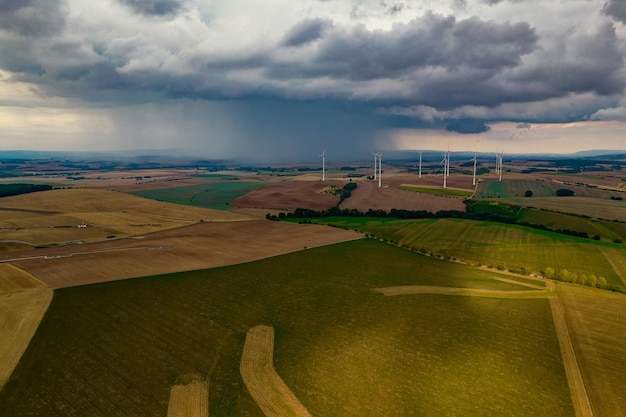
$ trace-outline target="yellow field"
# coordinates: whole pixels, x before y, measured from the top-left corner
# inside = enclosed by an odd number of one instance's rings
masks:
[[[167,417],[209,417],[208,381],[197,375],[191,375],[185,379],[189,379],[171,387],[170,398]]]
[[[5,264],[0,264],[0,390],[7,381],[28,345],[52,299],[52,290],[47,288],[30,275],[11,265]]]
[[[72,189],[65,189],[19,195],[0,199],[0,212],[2,216],[0,223],[0,241],[18,244],[46,245],[77,241],[92,242],[114,237],[126,237],[152,233],[205,221],[217,222],[251,220],[248,216],[222,211],[166,203],[108,190]]]
[[[273,363],[274,331],[272,327],[260,325],[250,329],[247,334],[242,355],[240,369],[241,375],[249,392],[264,413],[268,417],[281,417],[285,416],[304,417],[312,417],[307,410],[275,371]]]

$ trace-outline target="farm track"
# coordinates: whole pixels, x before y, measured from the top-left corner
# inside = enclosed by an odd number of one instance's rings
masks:
[[[476,289],[448,287],[426,286],[418,286],[399,286],[379,288],[373,289],[373,291],[381,293],[386,296],[392,296],[416,294],[430,294],[453,295],[498,298],[549,298],[554,296],[554,293],[550,291],[524,290],[503,291],[499,290]]]
[[[287,416],[304,417],[310,417],[310,414],[276,372],[273,365],[274,331],[272,327],[260,325],[252,328],[248,331],[241,359],[240,368],[241,375],[250,394],[267,417],[283,417]]]
[[[560,348],[575,411],[576,411],[576,417],[591,417],[593,414],[587,393],[567,327],[562,307],[558,297],[554,297],[549,300]]]

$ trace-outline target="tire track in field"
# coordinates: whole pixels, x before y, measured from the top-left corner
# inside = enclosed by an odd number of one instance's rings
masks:
[[[593,414],[580,370],[569,333],[560,301],[557,296],[549,300],[555,326],[555,330],[558,338],[563,362],[575,412],[576,417],[591,417]],[[554,287],[554,283],[549,283],[549,287]]]
[[[312,417],[310,414],[276,372],[273,365],[274,329],[269,326],[260,325],[250,329],[247,333],[240,364],[240,372],[248,391],[267,417],[283,417],[287,416],[302,417]]]

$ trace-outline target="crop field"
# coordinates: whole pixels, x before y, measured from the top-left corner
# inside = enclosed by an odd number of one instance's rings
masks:
[[[436,187],[424,187],[408,184],[403,184],[397,187],[404,190],[405,190],[423,193],[428,194],[441,195],[445,195],[461,197],[470,197],[474,192],[463,189],[446,188]]]
[[[130,237],[193,224],[203,221],[244,221],[252,218],[227,212],[195,207],[184,207],[112,191],[95,189],[63,189],[19,195],[0,199],[0,241],[16,244],[46,245],[70,242],[90,242],[108,239],[112,237]]]
[[[258,181],[251,182],[245,181],[232,181],[206,182],[208,183],[186,186],[136,191],[132,192],[132,194],[156,200],[201,207],[222,210],[227,210],[231,209],[230,203],[265,183]]]
[[[598,235],[603,240],[613,241],[615,239],[620,239],[626,242],[626,223],[620,222],[612,222],[556,212],[529,208],[522,208],[517,216],[516,220],[533,224],[538,224],[545,225],[554,230],[561,229],[565,230],[567,229],[582,232],[586,232],[591,237]]]
[[[582,186],[566,184],[560,182],[535,179],[508,179],[503,181],[489,180],[484,180],[479,183],[476,198],[507,198],[524,197],[526,190],[532,191],[532,198],[537,197],[554,197],[558,189],[564,188],[574,190],[574,195],[580,197],[587,197],[603,199],[609,199],[614,193],[604,190]]]
[[[364,212],[368,211],[369,209],[390,211],[392,208],[412,210],[424,210],[432,212],[436,212],[442,210],[456,210],[465,211],[464,198],[456,196],[419,193],[414,192],[393,187],[380,187],[373,182],[364,181],[359,183],[357,187],[352,193],[351,197],[345,200],[340,206],[340,208],[357,209]]]
[[[534,197],[530,198],[512,198],[498,200],[508,203],[528,207],[540,208],[557,212],[571,213],[573,214],[612,221],[617,220],[622,222],[626,222],[626,201],[618,201],[607,199],[601,199],[586,197]]]
[[[316,178],[312,178],[306,175],[302,175],[290,180],[281,180],[256,188],[245,195],[232,202],[232,205],[239,208],[261,208],[270,210],[274,209],[291,210],[298,208],[308,208],[318,210],[327,209],[336,205],[339,201],[339,197],[320,192],[328,186],[333,185],[342,188],[346,181],[330,181],[323,182]]]
[[[610,284],[623,285],[623,267],[616,268],[608,258],[626,257],[626,247],[622,244],[594,241],[520,226],[481,221],[453,219],[390,220],[372,219],[364,218],[350,219],[340,218],[310,219],[315,222],[330,223],[371,234],[420,251],[473,263],[518,270],[522,268],[529,272],[539,273],[549,266],[558,271],[564,269],[577,274],[604,276]]]
[[[626,295],[618,294],[566,284],[557,283],[557,290],[566,314],[566,318],[582,375],[586,383],[587,390],[594,409],[594,416],[617,416],[626,415],[626,387],[624,381],[626,370]]]
[[[66,288],[58,291],[28,349],[0,395],[0,416],[166,416],[172,395],[193,395],[171,387],[185,386],[185,375],[209,383],[209,416],[260,416],[264,414],[248,391],[239,372],[247,331],[260,325],[274,328],[273,362],[276,373],[311,415],[322,417],[362,416],[463,415],[571,416],[575,415],[549,303],[545,298],[528,299],[455,296],[428,293],[386,296],[373,290],[382,287],[414,285],[505,291],[532,290],[529,286],[495,279],[509,276],[434,259],[370,239],[363,239],[228,267]]]
[[[52,290],[48,289],[40,282],[30,275],[12,265],[0,264],[0,391],[6,382],[28,346],[30,341],[46,311],[52,298]]]
[[[13,263],[39,279],[51,288],[59,288],[134,277],[207,268],[235,264],[318,246],[362,238],[360,234],[345,230],[317,225],[298,225],[260,220],[241,222],[206,222],[128,239],[111,240],[87,244],[62,245],[45,248],[38,248],[23,252],[0,253],[0,261]]]

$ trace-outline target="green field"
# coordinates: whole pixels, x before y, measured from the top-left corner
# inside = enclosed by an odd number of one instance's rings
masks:
[[[607,257],[613,258],[614,250],[626,257],[626,245],[575,237],[521,226],[482,221],[455,219],[394,220],[362,217],[358,218],[330,217],[321,219],[310,219],[315,222],[330,223],[350,229],[355,229],[421,251],[450,259],[453,258],[469,262],[515,270],[524,269],[528,272],[540,273],[547,267],[551,267],[558,271],[564,269],[577,274],[604,276],[610,285],[625,285],[621,278],[624,271],[620,270],[616,271]]]
[[[265,184],[264,182],[228,181],[222,181],[196,185],[150,190],[145,190],[132,192],[132,194],[156,200],[222,210],[228,210],[232,208],[229,203],[258,187]]]
[[[509,291],[529,288],[492,279],[497,273],[427,257],[368,238],[229,267],[75,287],[55,291],[53,302],[24,356],[0,396],[0,416],[166,416],[170,387],[190,374],[208,377],[210,416],[263,416],[239,377],[239,362],[247,330],[262,323],[275,329],[274,366],[281,377],[311,414],[317,417],[420,416],[464,415],[573,416],[574,412],[547,299],[503,299],[427,294],[387,297],[375,292],[374,288],[403,285],[428,285]]]
[[[401,185],[396,188],[405,190],[423,193],[429,194],[440,195],[444,195],[464,197],[469,197],[473,195],[473,191],[451,188],[444,188],[422,187],[410,185]]]

